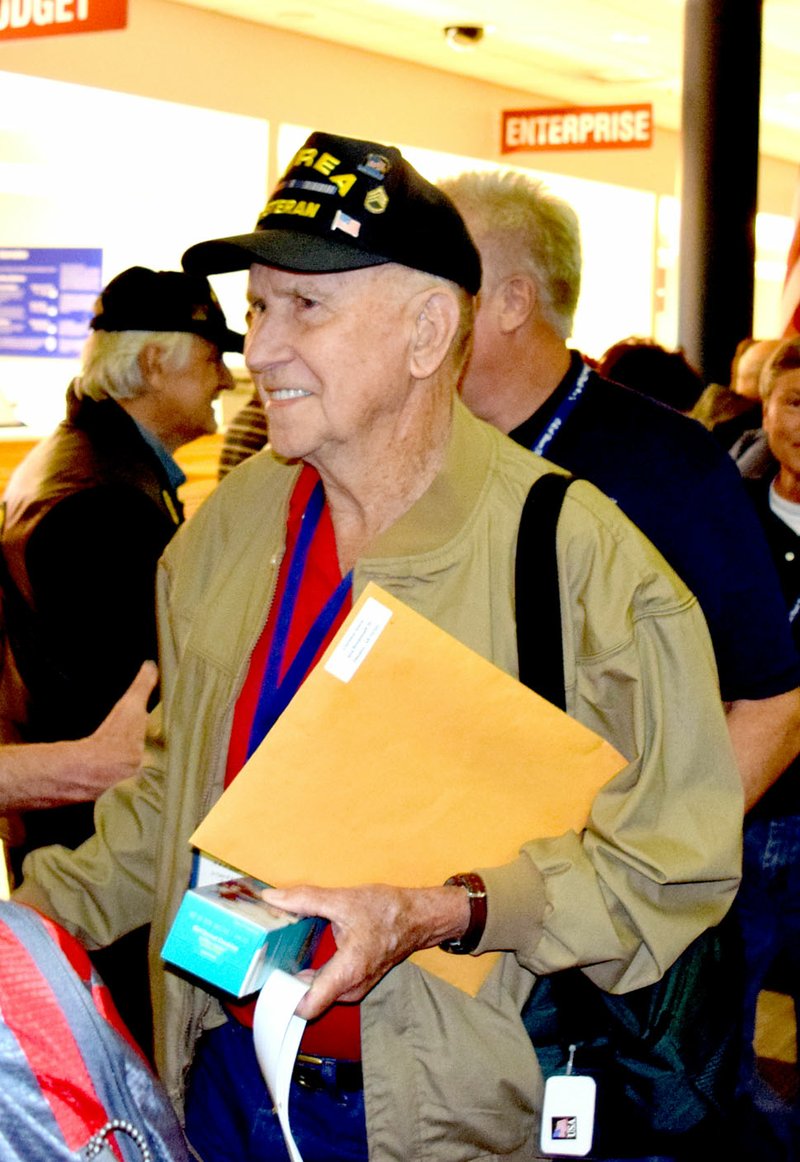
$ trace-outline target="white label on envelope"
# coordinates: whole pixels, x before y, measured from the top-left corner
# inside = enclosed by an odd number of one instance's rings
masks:
[[[349,682],[368,654],[392,616],[391,610],[373,598],[368,598],[347,632],[326,663],[325,670],[345,683]]]

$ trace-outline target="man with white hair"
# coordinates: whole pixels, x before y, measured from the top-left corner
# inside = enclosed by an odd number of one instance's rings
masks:
[[[478,302],[472,354],[460,388],[470,409],[519,443],[594,484],[609,496],[651,541],[697,597],[709,627],[718,667],[721,692],[749,808],[772,785],[800,749],[800,673],[777,579],[764,536],[731,460],[709,433],[680,414],[595,373],[568,342],[579,297],[582,265],[579,222],[573,208],[527,174],[508,172],[468,172],[439,183],[461,212],[480,252],[484,277]]]
[[[241,350],[242,338],[227,329],[224,316],[205,278],[134,266],[112,279],[99,299],[82,359],[82,373],[68,389],[66,418],[49,438],[35,448],[12,475],[3,500],[2,554],[4,610],[9,656],[2,681],[6,741],[46,742],[79,737],[93,731],[128,686],[143,659],[156,657],[154,582],[156,562],[184,516],[177,491],[184,478],[172,455],[178,447],[216,429],[212,400],[233,382],[221,356],[224,350]],[[61,831],[50,838],[69,841]]]
[[[184,478],[172,455],[178,447],[217,428],[211,404],[220,391],[233,385],[221,353],[242,348],[242,337],[228,330],[223,313],[205,277],[136,267],[115,276],[100,296],[83,356],[81,376],[68,388],[66,417],[52,435],[32,450],[12,476],[3,499],[0,570],[5,630],[5,657],[0,683],[3,742],[49,743],[92,735],[130,684],[144,659],[156,659],[155,574],[159,557],[184,517],[177,490]],[[93,801],[104,788],[75,802],[69,788],[50,787],[50,803],[24,812],[21,827],[12,827],[12,868],[18,877],[24,853],[52,843],[75,847],[94,832]],[[144,999],[146,974],[143,939],[133,934],[130,942],[113,950],[100,967],[137,1040],[146,1045],[150,1036],[149,1009]],[[12,799],[35,806],[34,788],[19,787]]]
[[[165,744],[137,779],[109,791],[99,802],[97,837],[75,854],[58,848],[31,853],[19,899],[46,912],[95,948],[139,923],[151,922],[151,973],[159,1066],[197,1157],[218,1162],[286,1162],[281,1129],[257,1063],[251,1010],[164,969],[159,953],[185,889],[208,875],[207,862],[194,860],[188,838],[286,705],[370,579],[515,678],[519,672],[514,577],[520,518],[530,487],[551,467],[472,416],[455,395],[481,278],[479,257],[456,209],[391,146],[319,132],[298,151],[250,233],[196,244],[184,256],[185,268],[210,273],[249,269],[246,361],[268,412],[271,448],[232,471],[167,547],[158,571]],[[445,884],[284,887],[267,893],[276,908],[329,918],[327,958],[297,1011],[307,1021],[289,1097],[293,1132],[304,1162],[354,1162],[433,1158],[438,1162],[534,1158],[543,1079],[519,1012],[538,975],[581,964],[599,986],[623,992],[654,982],[697,933],[720,921],[737,887],[742,795],[725,726],[707,632],[694,598],[617,508],[585,481],[574,481],[563,503],[555,548],[563,605],[540,613],[561,625],[567,710],[626,754],[626,767],[598,796],[585,832],[533,837],[509,863],[494,867],[451,867]],[[474,999],[408,961],[413,951],[441,944],[449,954],[505,953]],[[386,768],[375,753],[375,797],[379,801]],[[296,822],[299,851],[308,840],[303,812]],[[349,843],[332,821],[326,843]]]

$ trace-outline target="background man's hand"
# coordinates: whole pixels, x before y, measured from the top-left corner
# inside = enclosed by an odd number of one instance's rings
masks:
[[[0,810],[24,810],[95,800],[110,786],[138,772],[143,761],[147,719],[147,703],[158,678],[157,668],[152,661],[143,663],[133,683],[94,733],[86,738],[48,743],[17,744],[0,747]]]
[[[96,767],[97,785],[97,794],[114,783],[138,772],[143,760],[147,717],[147,703],[158,679],[158,669],[153,661],[145,661],[140,668],[136,677],[126,692],[115,705],[98,728],[86,741],[91,752],[92,768]]]

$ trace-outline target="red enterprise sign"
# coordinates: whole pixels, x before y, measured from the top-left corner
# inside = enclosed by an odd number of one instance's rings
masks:
[[[128,0],[0,0],[0,42],[13,39],[29,38],[70,33],[78,33],[125,28],[127,24],[127,12]]]
[[[566,150],[628,149],[651,147],[653,138],[652,104],[642,104],[554,108],[503,111],[501,152]]]

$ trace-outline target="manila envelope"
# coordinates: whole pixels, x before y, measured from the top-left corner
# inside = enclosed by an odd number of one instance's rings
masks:
[[[378,882],[407,886],[435,886],[454,873],[513,861],[524,841],[582,829],[595,794],[627,761],[605,741],[373,583],[368,585],[323,657],[269,733],[193,835],[191,842],[211,857],[276,886],[304,883],[333,887]],[[413,961],[474,995],[498,955],[454,956],[435,948],[414,954]]]

